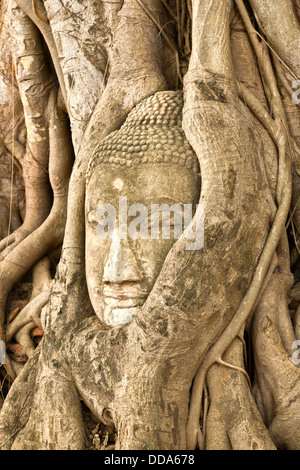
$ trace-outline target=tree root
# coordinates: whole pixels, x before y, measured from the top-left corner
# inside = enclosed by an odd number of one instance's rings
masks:
[[[287,161],[285,177],[285,192],[278,210],[269,236],[260,259],[250,286],[242,302],[235,315],[221,336],[215,344],[210,350],[203,362],[195,378],[194,382],[190,408],[190,415],[187,427],[188,445],[188,449],[194,449],[197,441],[197,436],[199,432],[199,420],[201,404],[201,400],[205,377],[209,369],[216,361],[221,359],[222,355],[234,339],[238,334],[242,326],[246,321],[253,308],[271,261],[283,232],[290,207],[292,190],[291,183],[291,168]]]
[[[53,205],[49,216],[41,226],[23,240],[1,263],[1,268],[2,276],[1,280],[0,307],[0,315],[2,326],[4,322],[4,312],[7,296],[14,284],[20,280],[28,271],[30,268],[49,252],[62,244],[67,210],[67,193],[68,183],[73,161],[73,153],[70,138],[68,124],[64,117],[60,115],[57,109],[56,98],[56,92],[53,91],[50,96],[48,108],[49,116],[50,153],[49,164],[49,175],[54,197]]]
[[[10,324],[8,324],[6,331],[6,338],[9,342],[17,333],[22,328],[29,323],[34,325],[33,328],[37,326],[41,327],[40,316],[41,310],[48,301],[50,293],[50,288],[42,292],[38,295],[28,304],[24,308]]]
[[[22,371],[24,367],[24,364],[18,362],[10,358],[11,367],[15,375],[13,376],[12,380],[14,380],[19,376]],[[11,376],[10,372],[8,372],[10,377],[12,377]]]
[[[300,379],[300,369],[292,363],[291,357],[292,345],[295,336],[286,337],[286,328],[281,326],[283,316],[289,324],[292,331],[292,325],[287,306],[287,297],[291,284],[291,279],[280,273],[275,272],[255,312],[252,335],[255,357],[256,380],[262,399],[262,411],[265,423],[269,428],[272,439],[279,449],[300,450],[300,444]]]
[[[226,361],[233,363],[238,364],[236,370],[222,367],[216,365],[212,366],[208,373],[207,378],[211,402],[208,416],[206,440],[206,450],[226,449],[243,450],[277,450],[260,416],[248,385],[248,381],[242,371],[243,357],[243,349],[240,340],[235,340],[226,352]],[[213,425],[217,425],[217,434],[214,433]],[[219,418],[219,423],[215,423],[217,415]]]
[[[194,449],[200,432],[199,422],[201,407],[203,389],[206,375],[209,369],[216,361],[221,360],[222,356],[239,332],[245,322],[253,309],[269,267],[285,228],[285,223],[287,219],[292,197],[292,188],[291,165],[290,161],[286,159],[286,143],[287,139],[285,135],[287,129],[287,125],[282,130],[282,124],[286,123],[286,118],[270,62],[269,60],[262,64],[261,51],[260,47],[256,44],[257,39],[243,3],[241,0],[236,0],[238,7],[248,29],[253,44],[258,55],[265,79],[272,93],[275,118],[275,124],[278,128],[276,143],[279,149],[279,165],[277,189],[277,199],[279,203],[278,209],[269,235],[259,261],[249,288],[244,298],[234,316],[220,337],[208,352],[197,373],[194,381],[190,405],[190,412],[187,427],[187,440],[189,449]]]
[[[229,368],[230,369],[238,371],[242,373],[246,378],[246,379],[250,389],[251,387],[251,383],[250,378],[248,374],[244,368],[237,366],[233,364],[228,363],[221,359],[217,359],[216,363],[217,363],[224,366]]]
[[[39,348],[38,348],[23,369],[19,376],[17,381],[14,382],[9,392],[10,398],[9,400],[5,400],[0,416],[0,450],[9,450],[17,433],[25,426],[29,418],[34,394],[33,392],[35,386],[38,369],[37,365],[40,354]]]
[[[31,300],[33,300],[36,296],[49,289],[49,287],[52,281],[52,278],[50,270],[51,268],[51,264],[50,260],[48,256],[46,256],[39,261],[32,269],[32,287]]]
[[[176,45],[174,41],[165,33],[163,28],[162,27],[153,15],[150,10],[144,3],[142,0],[136,0],[139,4],[144,10],[149,17],[157,27],[160,32],[173,52],[175,56],[177,75],[178,76],[181,83],[183,82],[183,79],[180,64],[180,60],[178,50]]]
[[[300,27],[294,11],[289,0],[250,0],[250,3],[266,36],[282,61],[286,63],[294,72],[296,77],[300,78],[299,53],[299,47]]]
[[[11,450],[73,450],[84,449],[85,445],[85,430],[82,417],[80,399],[75,387],[74,383],[69,374],[65,375],[64,370],[59,361],[52,358],[56,365],[49,368],[45,363],[38,365],[39,375],[35,385],[34,396],[31,397],[31,407],[29,419],[15,437],[14,442],[10,442]],[[18,386],[22,381],[23,374],[29,361],[18,379]]]
[[[64,78],[61,67],[56,46],[52,33],[50,26],[46,22],[41,20],[39,16],[47,19],[47,14],[45,9],[41,2],[35,3],[36,9],[33,9],[31,0],[16,0],[16,2],[19,6],[28,16],[39,29],[43,36],[49,49],[56,73],[59,83],[63,98],[66,106],[67,106],[67,95],[66,91]],[[40,12],[38,17],[36,14],[36,11]]]
[[[0,245],[0,262],[11,252],[28,236],[30,232],[25,231],[23,227],[22,226],[18,228],[18,229],[8,236],[1,240]]]
[[[31,333],[32,331],[36,326],[36,322],[31,321],[24,326],[19,329],[15,336],[17,342],[23,347],[26,354],[28,358],[32,356],[35,350],[35,345],[31,337]]]
[[[34,266],[33,271],[33,288],[30,301],[16,316],[11,319],[6,328],[6,341],[8,342],[15,338],[18,344],[22,346],[28,358],[34,353],[36,346],[31,336],[33,329],[37,327],[42,329],[41,312],[43,308],[47,303],[50,295],[50,289],[49,287],[52,280],[49,269],[50,269],[49,257],[45,257]],[[23,368],[23,365],[11,359],[11,365],[17,377]]]

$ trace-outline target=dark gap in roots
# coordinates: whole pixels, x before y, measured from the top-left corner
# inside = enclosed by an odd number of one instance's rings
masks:
[[[0,365],[0,411],[1,409],[4,401],[9,391],[12,384],[11,380],[4,365]]]
[[[114,450],[117,434],[115,427],[108,426],[93,417],[92,413],[84,403],[85,402],[81,401],[81,405],[83,418],[86,434],[86,450]]]
[[[245,330],[244,334],[244,338],[246,347],[246,350],[244,354],[244,359],[245,365],[245,369],[248,374],[250,378],[251,383],[253,384],[255,377],[255,370],[254,355],[252,343],[251,338],[251,331],[249,331]]]

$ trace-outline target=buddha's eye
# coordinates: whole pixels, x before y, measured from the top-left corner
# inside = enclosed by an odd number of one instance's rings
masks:
[[[88,215],[88,222],[92,228],[97,229],[97,228],[104,229],[108,222],[107,217],[107,213],[102,214],[104,215],[100,215],[96,212],[98,211],[90,211]]]
[[[154,210],[151,214],[151,231],[153,238],[158,239],[179,239],[182,233],[183,217],[182,208],[179,206],[175,208],[177,210],[170,210],[170,207],[159,208],[159,210]]]
[[[108,211],[104,211],[103,213],[99,213],[98,211],[94,210],[89,212],[87,217],[88,221],[89,224],[92,229],[96,231],[97,234],[102,233],[108,232],[112,227],[112,220],[110,220],[108,216],[109,216]]]
[[[170,228],[177,228],[182,227],[182,223],[183,217],[182,211],[179,212],[174,214],[175,213],[171,213],[170,216]],[[167,213],[162,215],[164,216],[167,222],[168,220],[169,214]]]
[[[96,215],[96,211],[90,211],[87,216],[88,222],[91,227],[96,230],[97,227],[99,222],[98,217]]]

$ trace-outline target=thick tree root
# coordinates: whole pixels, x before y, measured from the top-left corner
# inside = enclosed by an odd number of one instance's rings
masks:
[[[40,354],[39,348],[37,349],[31,359],[27,363],[25,367],[22,371],[17,382],[16,380],[9,391],[10,399],[5,401],[0,416],[0,450],[9,450],[17,434],[27,423],[30,415],[34,393],[34,389],[36,381],[36,377],[38,372],[38,361]]]
[[[42,292],[37,296],[28,304],[27,304],[11,323],[7,325],[6,334],[6,338],[8,342],[15,336],[17,332],[27,324],[33,321],[34,323],[34,327],[38,326],[41,327],[41,324],[39,319],[41,310],[48,300],[51,291],[48,289]]]
[[[207,379],[211,403],[209,409],[207,421],[206,443],[205,450],[229,449],[242,450],[277,450],[263,422],[253,398],[249,385],[242,372],[237,369],[235,370],[220,366],[215,365],[208,372]],[[243,368],[243,348],[240,340],[236,339],[225,353],[226,361],[234,362],[238,368]]]
[[[2,274],[1,279],[0,308],[0,315],[2,326],[4,322],[4,312],[7,296],[15,283],[19,281],[28,271],[32,267],[48,253],[62,244],[66,219],[67,193],[68,183],[71,171],[73,160],[73,155],[72,146],[69,133],[68,124],[64,116],[62,116],[57,108],[56,97],[56,92],[52,92],[49,101],[49,125],[50,147],[49,172],[50,182],[53,190],[54,200],[52,208],[49,216],[42,225],[29,235],[18,245],[7,256],[1,263],[0,269]],[[3,330],[0,337],[4,337]]]
[[[287,449],[300,450],[300,369],[292,361],[290,350],[292,353],[292,345],[295,339],[287,305],[287,297],[291,284],[291,278],[275,272],[256,310],[253,326],[253,335],[255,359],[256,380],[259,388],[261,399],[261,411],[272,438],[279,449]],[[289,323],[288,328],[285,326]]]

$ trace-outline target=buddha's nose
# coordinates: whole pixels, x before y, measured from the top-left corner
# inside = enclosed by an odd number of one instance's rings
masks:
[[[111,283],[134,282],[141,282],[141,276],[139,272],[137,261],[135,255],[130,247],[127,239],[121,239],[117,230],[114,230],[107,261],[104,267],[103,279],[104,283]]]

